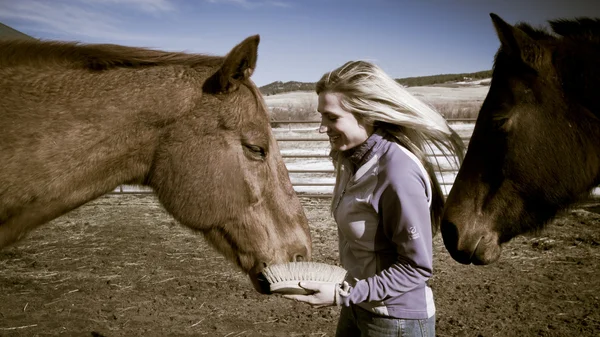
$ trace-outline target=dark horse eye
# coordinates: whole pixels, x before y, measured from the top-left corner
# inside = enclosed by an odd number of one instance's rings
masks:
[[[253,159],[260,160],[264,160],[266,156],[266,152],[265,151],[262,147],[255,145],[243,144],[245,152],[249,154]]]

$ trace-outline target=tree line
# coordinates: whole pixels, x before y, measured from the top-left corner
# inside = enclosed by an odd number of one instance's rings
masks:
[[[418,86],[424,86],[470,80],[476,80],[488,78],[491,78],[492,74],[492,70],[487,70],[471,73],[445,74],[404,78],[396,79],[397,82],[407,87]],[[259,88],[263,95],[273,95],[281,93],[296,91],[314,91],[316,83],[314,82],[306,82],[290,81],[286,82],[276,81]]]

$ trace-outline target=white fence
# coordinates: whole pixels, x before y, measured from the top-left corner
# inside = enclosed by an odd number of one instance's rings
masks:
[[[321,121],[313,121],[309,122],[303,121],[286,120],[271,122],[278,127],[273,129],[293,185],[298,195],[310,197],[331,197],[335,180],[334,169],[328,154],[330,149],[328,138],[324,135],[319,135],[317,129]],[[437,177],[446,196],[449,192],[458,172],[458,168],[455,163],[448,162],[444,156],[436,150],[428,153],[433,163],[438,165]],[[466,147],[470,140],[476,119],[472,118],[456,119],[447,119],[451,127],[459,134]],[[596,187],[591,193],[591,200],[597,201],[600,197],[600,187]]]
[[[272,121],[274,135],[278,142],[279,148],[289,173],[292,184],[298,195],[310,197],[330,197],[332,193],[335,179],[334,169],[328,155],[330,150],[329,141],[327,137],[318,133],[319,121],[280,120],[282,121]],[[438,178],[445,193],[449,191],[457,173],[457,167],[451,163],[448,163],[440,153],[431,152],[427,155],[433,157],[432,161],[438,163],[439,169]],[[475,119],[450,119],[448,120],[467,145],[470,138]],[[112,193],[152,193],[151,189],[135,185],[121,185]]]
[[[309,122],[303,121],[286,120],[273,122],[275,136],[278,141],[281,153],[288,170],[293,185],[298,195],[314,197],[331,197],[335,180],[334,169],[328,154],[330,149],[328,138],[324,135],[318,134],[317,127],[321,121],[313,121]],[[448,193],[456,176],[458,169],[455,163],[448,162],[441,154],[432,150],[429,154],[432,161],[438,165],[438,179],[445,193]],[[448,121],[467,145],[473,130],[475,119],[449,119]]]

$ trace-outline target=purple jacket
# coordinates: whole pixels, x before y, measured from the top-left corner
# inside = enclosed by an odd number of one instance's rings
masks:
[[[366,142],[355,148],[344,152],[338,158],[340,166],[333,199],[333,214],[338,225],[340,261],[342,266],[348,271],[348,281],[353,286],[348,296],[342,298],[343,305],[355,304],[374,313],[390,317],[408,319],[424,319],[436,314],[432,292],[425,282],[432,276],[432,239],[430,209],[432,195],[430,181],[424,167],[412,153],[397,143],[385,131],[377,130]]]

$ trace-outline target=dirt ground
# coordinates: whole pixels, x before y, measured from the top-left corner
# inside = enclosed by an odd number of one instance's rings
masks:
[[[152,195],[108,195],[90,203],[40,228],[19,244],[0,252],[0,336],[92,336],[92,332],[107,336],[333,336],[339,308],[316,309],[275,296],[260,295],[254,291],[248,279],[209,247],[200,236],[179,225],[165,213]],[[582,209],[574,209],[558,219],[538,237],[519,237],[505,247],[500,262],[487,267],[464,266],[453,261],[445,250],[440,235],[435,238],[435,275],[431,281],[437,308],[437,336],[600,336],[600,214]],[[311,224],[315,261],[335,264],[337,260],[336,230],[327,210],[329,199],[306,199],[302,201]]]

